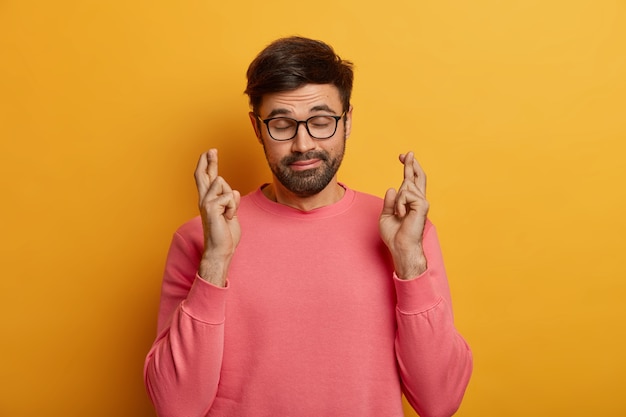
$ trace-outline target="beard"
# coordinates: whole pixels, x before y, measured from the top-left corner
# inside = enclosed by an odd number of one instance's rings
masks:
[[[335,176],[342,162],[345,151],[345,139],[342,148],[338,154],[334,157],[324,150],[319,150],[302,153],[294,153],[285,157],[275,164],[271,163],[267,157],[267,151],[265,152],[269,167],[274,175],[285,188],[299,197],[303,198],[315,195],[324,190]],[[320,167],[299,171],[294,171],[288,166],[295,162],[310,159],[319,159],[321,163]]]

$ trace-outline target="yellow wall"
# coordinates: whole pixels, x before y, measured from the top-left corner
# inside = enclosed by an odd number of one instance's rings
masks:
[[[198,154],[209,147],[220,148],[222,174],[244,193],[268,178],[262,153],[248,125],[244,86],[246,65],[261,48],[276,37],[297,34],[324,39],[357,65],[354,98],[354,126],[341,179],[355,188],[381,195],[388,186],[398,186],[401,173],[395,155],[413,148],[429,175],[431,217],[438,226],[453,291],[457,325],[475,350],[475,372],[459,416],[626,416],[623,379],[626,372],[626,267],[624,262],[626,154],[626,3],[622,0],[396,1],[377,6],[358,0],[305,2],[117,1],[5,1],[0,2],[0,139],[1,223],[0,340],[0,416],[153,416],[141,378],[142,362],[154,335],[161,271],[172,231],[196,211],[192,173]]]

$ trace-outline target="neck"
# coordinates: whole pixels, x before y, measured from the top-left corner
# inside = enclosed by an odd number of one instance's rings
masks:
[[[297,196],[285,188],[280,184],[276,185],[276,180],[262,189],[263,194],[269,199],[278,203],[304,211],[309,211],[336,203],[344,196],[345,189],[334,180],[322,191],[314,195],[306,197]]]

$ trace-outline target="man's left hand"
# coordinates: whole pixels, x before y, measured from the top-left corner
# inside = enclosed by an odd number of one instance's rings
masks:
[[[413,152],[399,155],[399,160],[404,166],[404,179],[398,191],[392,188],[388,190],[385,195],[383,209],[379,221],[379,226],[381,237],[389,249],[393,258],[396,274],[401,279],[411,279],[421,274],[428,268],[422,245],[424,228],[429,207],[429,203],[426,199],[426,175],[415,158]]]

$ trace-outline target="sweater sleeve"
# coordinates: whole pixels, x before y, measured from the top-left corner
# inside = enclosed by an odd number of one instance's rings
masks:
[[[459,407],[472,372],[473,363],[471,352],[466,342],[454,327],[451,298],[439,242],[433,224],[427,221],[423,242],[428,265],[427,270],[418,277],[408,280],[401,280],[394,275],[397,298],[397,307],[396,312],[398,327],[396,338],[396,352],[403,385],[403,390],[409,402],[421,417],[448,417],[454,414]]]
[[[157,337],[146,358],[144,369],[144,379],[148,394],[159,417],[180,416],[203,416],[209,410],[216,395],[222,361],[225,311],[226,288],[215,287],[197,276],[197,270],[201,248],[188,242],[178,231],[173,238],[167,258],[162,287],[159,311]]]

